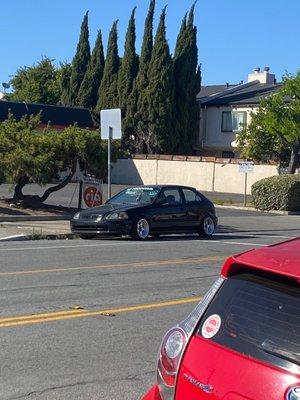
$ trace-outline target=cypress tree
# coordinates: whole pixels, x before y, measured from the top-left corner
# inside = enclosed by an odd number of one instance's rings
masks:
[[[155,0],[150,0],[149,8],[145,23],[142,47],[140,58],[139,69],[136,80],[136,87],[137,95],[133,94],[131,97],[132,123],[135,128],[136,151],[139,152],[148,151],[149,146],[144,146],[143,143],[145,138],[144,135],[147,130],[148,112],[148,104],[147,89],[149,82],[148,76],[153,47],[153,22],[155,7]],[[136,104],[132,103],[136,98]],[[133,111],[135,106],[135,112]],[[138,124],[139,128],[137,129]]]
[[[135,93],[132,93],[133,89],[133,85],[138,71],[138,57],[135,48],[136,33],[135,26],[135,12],[136,8],[134,8],[131,15],[128,26],[126,37],[124,54],[120,68],[118,79],[118,85],[119,103],[122,110],[123,120],[123,138],[122,142],[124,148],[128,148],[130,142],[129,137],[134,129],[134,117],[136,110],[136,98]]]
[[[148,13],[145,21],[145,25],[141,52],[139,69],[137,77],[137,88],[139,92],[143,91],[148,84],[148,70],[153,48],[153,22],[155,6],[155,0],[151,0],[150,3]]]
[[[175,91],[177,125],[179,142],[176,150],[180,153],[187,154],[192,153],[196,142],[196,138],[199,121],[199,112],[196,97],[200,90],[200,83],[201,77],[198,65],[197,31],[194,25],[194,14],[195,4],[194,2],[187,19],[187,14],[184,18],[177,40],[174,59]]]
[[[102,36],[101,31],[99,31],[97,37],[90,61],[87,68],[84,78],[81,84],[77,98],[77,104],[83,107],[88,108],[93,108],[96,106],[98,98],[98,92],[102,78],[103,74],[105,60],[104,59],[104,52],[103,47]]]
[[[63,63],[62,65],[61,63],[60,73],[60,77],[61,97],[61,101],[62,105],[67,106],[69,105],[69,100],[70,80],[72,69],[71,64],[67,63]]]
[[[166,38],[166,30],[165,23],[166,9],[164,8],[162,12],[154,43],[148,74],[149,84],[145,93],[145,103],[147,106],[147,114],[143,124],[138,124],[138,130],[147,148],[148,152],[153,153],[172,153],[177,144],[177,140],[174,128],[174,76],[173,63]],[[143,130],[146,121],[147,131]]]
[[[81,29],[79,41],[77,46],[77,50],[72,63],[72,71],[70,79],[69,104],[73,106],[76,105],[76,101],[79,89],[84,77],[90,58],[89,32],[88,27],[88,11],[84,17],[83,21],[81,25]]]
[[[125,49],[118,77],[118,82],[119,104],[122,109],[124,117],[126,114],[126,106],[133,87],[133,82],[136,77],[138,70],[138,58],[135,49],[136,32],[135,27],[135,8],[134,8],[131,15],[128,26],[125,43]]]
[[[138,149],[136,146],[137,142],[136,137],[137,136],[136,129],[136,118],[138,95],[136,78],[133,83],[133,87],[127,102],[126,110],[126,116],[123,122],[123,135],[122,142],[123,148],[128,150],[132,153],[136,153]]]
[[[117,33],[117,27],[118,21],[115,21],[111,29],[108,42],[107,55],[104,69],[103,76],[99,90],[99,95],[97,105],[97,113],[102,109],[115,108],[119,106],[118,90],[118,76],[120,61],[118,54]]]

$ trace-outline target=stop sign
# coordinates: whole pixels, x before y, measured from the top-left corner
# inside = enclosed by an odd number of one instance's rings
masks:
[[[102,203],[102,194],[99,189],[98,187],[93,186],[89,186],[84,190],[83,197],[84,201],[88,208],[89,207],[100,206]]]

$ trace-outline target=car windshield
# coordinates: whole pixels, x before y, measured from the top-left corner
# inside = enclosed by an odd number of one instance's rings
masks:
[[[244,273],[234,276],[226,281],[206,312],[200,325],[198,333],[203,336],[203,326],[207,318],[215,314],[219,315],[222,322],[219,331],[210,340],[247,355],[284,368],[300,371],[299,365],[300,361],[300,298],[299,287],[291,281],[281,282],[277,279],[269,278],[250,273]]]
[[[132,187],[127,189],[126,189],[121,192],[108,201],[108,204],[129,204],[133,205],[144,204],[151,204],[158,194],[161,188],[153,187]]]

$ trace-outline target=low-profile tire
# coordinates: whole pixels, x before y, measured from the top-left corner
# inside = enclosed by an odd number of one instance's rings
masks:
[[[131,237],[136,240],[146,240],[150,235],[150,226],[148,220],[144,217],[139,217],[135,222],[133,225],[131,233]]]
[[[81,234],[78,236],[82,239],[86,240],[95,238],[97,236],[94,234]]]
[[[212,237],[213,233],[214,235],[215,227],[215,223],[212,217],[208,215],[206,215],[206,216],[202,218],[198,232],[199,236],[202,237]]]

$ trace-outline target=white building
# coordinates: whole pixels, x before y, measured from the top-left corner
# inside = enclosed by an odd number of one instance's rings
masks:
[[[267,66],[262,71],[258,68],[248,75],[248,79],[247,83],[219,85],[203,86],[200,93],[197,97],[200,107],[200,123],[197,150],[200,155],[228,158],[233,158],[238,155],[237,150],[232,145],[236,138],[236,134],[241,130],[243,124],[249,123],[251,118],[251,112],[258,108],[260,101],[264,98],[273,94],[280,89],[282,83],[276,83],[275,75],[270,73]]]

